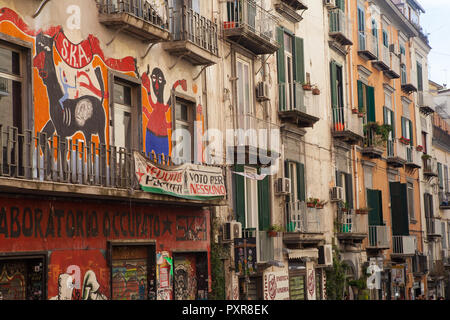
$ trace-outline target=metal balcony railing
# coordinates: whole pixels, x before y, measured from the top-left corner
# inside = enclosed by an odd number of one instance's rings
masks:
[[[403,255],[411,255],[415,254],[416,248],[416,238],[413,236],[393,236],[393,252],[394,254]]]
[[[350,210],[346,213],[341,211],[338,215],[338,233],[361,234],[368,234],[368,219],[366,214],[353,214],[354,210]]]
[[[333,132],[342,132],[349,131],[357,135],[362,137],[364,136],[363,125],[362,119],[352,114],[349,108],[342,107],[332,108],[333,120]]]
[[[178,9],[172,8],[169,9],[170,13],[170,29],[174,41],[188,41],[209,52],[215,55],[218,55],[218,29],[217,24],[208,19],[191,9],[184,6],[184,7]]]
[[[285,219],[286,217],[286,230],[289,232],[312,233],[323,233],[323,228],[322,215],[321,210],[316,209],[312,208],[307,208],[306,203],[301,201],[295,201],[287,204]]]
[[[400,58],[397,54],[391,53],[391,64],[390,64],[392,71],[393,71],[398,75],[400,76],[401,74]]]
[[[388,226],[384,225],[381,226],[369,225],[369,247],[380,248],[388,248],[390,247],[389,240],[390,230]]]
[[[427,235],[438,236],[442,236],[442,227],[441,220],[439,219],[427,217],[426,220],[427,231]]]
[[[94,143],[87,144],[83,141],[78,140],[74,142],[70,139],[63,139],[58,136],[47,137],[44,133],[33,134],[29,129],[20,134],[17,128],[11,127],[4,128],[0,125],[0,176],[39,181],[48,181],[72,184],[93,185],[114,188],[137,189],[138,185],[136,179],[134,167],[134,158],[131,150]]]
[[[127,13],[154,25],[164,29],[168,29],[168,8],[165,2],[161,2],[158,6],[151,4],[145,0],[100,0],[99,13],[110,14]]]
[[[312,100],[310,95],[306,94],[301,83],[295,81],[291,84],[285,83],[279,84],[279,92],[284,93],[285,99],[285,104],[286,108],[279,111],[298,111],[315,117],[319,117],[318,109],[313,106]],[[281,97],[282,95],[278,95]]]
[[[381,58],[383,63],[390,68],[391,68],[391,64],[390,53],[389,48],[384,46],[385,45],[381,45]]]
[[[388,140],[387,143],[387,155],[388,159],[390,157],[394,157],[395,155],[395,150],[394,146],[395,144],[393,140]]]
[[[378,42],[376,37],[370,32],[363,32],[359,31],[358,34],[358,38],[359,52],[366,52],[372,59],[376,59],[378,56]]]
[[[376,130],[372,128],[367,128],[367,130],[365,130],[364,137],[364,147],[367,148],[373,147],[381,149],[384,149],[389,144],[385,144],[382,139],[380,135],[376,133]],[[392,154],[395,154],[394,146],[394,142],[390,140],[391,144],[391,147],[390,152],[392,152]]]
[[[335,37],[344,44],[352,44],[351,29],[351,21],[344,11],[338,8],[329,11],[329,16],[330,36]]]
[[[425,175],[438,176],[437,161],[435,158],[424,158],[424,157],[422,158],[423,162],[423,171]]]
[[[407,84],[407,76],[406,65],[402,64],[400,68],[401,81],[401,85],[403,85]]]
[[[227,13],[223,23],[224,30],[230,30],[242,28],[249,31],[255,35],[272,44],[277,45],[275,30],[276,30],[277,22],[276,17],[252,0],[227,0],[225,3],[226,7],[224,11]]]

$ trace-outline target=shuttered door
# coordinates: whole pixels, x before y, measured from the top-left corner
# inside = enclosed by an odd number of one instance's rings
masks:
[[[409,235],[409,223],[408,214],[407,207],[408,209],[407,196],[407,185],[396,182],[391,182],[390,185],[391,207],[392,227],[392,235]]]
[[[269,176],[267,176],[262,180],[258,181],[258,223],[260,231],[267,230],[270,224],[270,199],[269,180]]]
[[[335,109],[338,107],[338,95],[337,90],[338,92],[337,81],[337,66],[336,64],[333,60],[330,64],[330,76],[331,92],[331,96],[332,108]],[[338,120],[339,119],[334,119],[334,121]]]
[[[112,248],[112,300],[147,300],[147,272],[148,250],[147,246],[118,246]]]
[[[345,184],[346,202],[347,202],[350,209],[353,209],[353,194],[352,175],[350,174],[346,174],[346,173],[344,174],[345,178]]]
[[[297,196],[299,201],[305,201],[306,199],[306,194],[305,177],[305,173],[304,164],[300,163],[297,163]]]
[[[284,40],[284,31],[281,27],[277,27],[277,40],[280,47],[279,48],[277,54],[277,69],[279,89],[279,110],[286,110],[286,93],[285,89],[286,81],[285,69]]]
[[[236,218],[236,221],[241,222],[243,227],[247,226],[246,225],[245,210],[245,177],[237,174],[233,174],[234,184],[234,206]],[[234,172],[244,172],[244,165],[235,165]]]
[[[305,75],[304,54],[304,41],[303,39],[298,37],[294,37],[294,53],[295,57],[294,64],[294,80],[300,83],[300,84],[305,82]]]
[[[27,276],[26,271],[26,264],[23,262],[18,262],[7,261],[3,262],[0,262],[0,296],[2,300],[26,300],[26,280]]]
[[[290,300],[306,300],[305,295],[305,277],[304,275],[300,275],[290,274],[289,277]]]
[[[197,263],[195,254],[178,254],[174,256],[174,294],[175,300],[195,300],[197,293]]]
[[[368,221],[369,219],[369,225],[374,226],[378,226],[383,224],[382,209],[381,204],[382,206],[381,196],[382,198],[382,192],[379,190],[375,190],[367,189],[367,206],[372,209],[369,212]]]
[[[367,108],[367,121],[370,122],[374,122],[376,121],[375,108],[375,100],[374,87],[368,86],[366,86],[366,96],[367,102],[366,100]]]
[[[357,83],[358,102],[358,108],[359,112],[361,112],[365,109],[364,98],[364,86],[365,86],[362,82],[358,80]]]

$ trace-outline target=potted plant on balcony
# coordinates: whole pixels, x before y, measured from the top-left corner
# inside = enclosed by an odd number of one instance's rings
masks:
[[[416,150],[420,152],[423,152],[424,149],[423,146],[419,145],[417,147],[416,145]]]
[[[323,200],[321,200],[317,202],[315,206],[316,209],[323,209],[325,204],[329,201]]]
[[[427,154],[423,154],[422,157],[423,160],[427,160],[431,158],[431,155]]]
[[[306,82],[302,84],[302,88],[306,91],[311,91],[312,89],[312,85],[309,83]]]
[[[276,224],[277,225],[272,225],[268,228],[267,232],[269,237],[276,237],[278,234],[278,232],[282,232],[282,228],[281,226]]]
[[[315,95],[320,95],[320,89],[316,86],[318,85],[313,85],[312,90],[312,94]]]
[[[341,212],[347,213],[349,210],[349,204],[346,202],[344,202],[342,203]]]
[[[363,208],[356,209],[356,214],[368,214],[371,209],[372,208],[366,207],[361,207]]]
[[[410,139],[408,139],[402,136],[399,140],[400,142],[406,145],[409,145],[410,143]]]
[[[352,108],[352,113],[355,114],[359,114],[359,109],[357,108]]]
[[[310,208],[315,208],[317,204],[319,201],[319,199],[315,198],[309,198],[307,201],[307,207]]]

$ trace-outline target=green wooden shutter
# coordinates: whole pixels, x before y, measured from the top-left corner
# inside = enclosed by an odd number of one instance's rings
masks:
[[[352,175],[350,174],[346,174],[345,172],[345,185],[346,201],[351,209],[353,208],[353,194]]]
[[[303,83],[305,82],[305,73],[304,52],[304,41],[303,39],[298,37],[294,37],[293,44],[295,60],[294,61],[294,80],[302,84]]]
[[[409,124],[410,141],[410,146],[413,146],[414,144],[413,130],[412,121],[410,120],[408,120]]]
[[[388,124],[388,117],[390,117],[389,111],[387,107],[383,107],[383,122],[384,124]]]
[[[342,179],[342,174],[341,172],[336,170],[336,186],[341,187],[343,186]]]
[[[336,7],[337,7],[343,11],[345,11],[345,0],[336,0]]]
[[[389,110],[389,112],[391,119],[392,135],[392,136],[395,140],[396,134],[395,132],[396,128],[395,123],[395,119],[394,112],[391,110]]]
[[[339,107],[338,106],[337,87],[337,66],[335,62],[333,61],[331,61],[330,66],[330,71],[331,93],[332,107],[335,108]]]
[[[305,179],[304,164],[296,162],[297,168],[297,196],[299,201],[305,201],[306,199],[306,192]]]
[[[423,91],[423,81],[422,66],[418,61],[417,64],[417,73],[418,91]]]
[[[245,177],[237,174],[233,174],[234,182],[234,201],[236,220],[237,221],[242,223],[242,227],[244,228],[246,227],[245,208]],[[236,172],[244,172],[244,165],[235,165],[234,170]]]
[[[267,230],[270,225],[270,199],[269,180],[270,176],[266,176],[263,180],[258,181],[258,223],[260,231]]]
[[[406,138],[406,125],[405,120],[407,120],[403,117],[401,117],[402,134],[403,135],[401,136]]]
[[[361,113],[364,109],[364,85],[359,79],[357,82],[358,101],[358,109]]]
[[[382,192],[379,190],[375,190],[367,189],[367,204],[370,209],[368,218],[370,227],[371,226],[376,226],[383,225],[382,206],[382,200],[381,202]]]
[[[443,180],[443,175],[442,164],[438,162],[437,165],[438,173],[439,187],[442,188],[444,187]]]
[[[287,160],[284,161],[285,174],[285,178],[290,178],[290,170],[289,161]],[[288,196],[287,195],[286,200],[287,203],[291,201],[290,198],[290,196]],[[292,194],[292,189],[291,192]]]
[[[368,86],[366,86],[367,106],[367,121],[370,122],[374,122],[376,121],[375,108],[375,98],[374,87]]]
[[[409,236],[409,219],[408,214],[407,191],[407,185],[399,182],[392,182],[390,184],[391,207],[392,227],[392,235],[398,235]]]
[[[285,66],[284,43],[284,31],[281,27],[277,27],[277,40],[280,47],[277,53],[277,72],[278,76],[279,94],[279,110],[286,110],[286,94],[285,87],[286,83]]]

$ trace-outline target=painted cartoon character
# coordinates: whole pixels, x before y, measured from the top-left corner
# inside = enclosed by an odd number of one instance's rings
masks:
[[[76,89],[76,76],[75,79],[75,85],[73,86],[70,85],[68,81],[65,73],[61,67],[60,70],[60,80],[61,78],[64,94],[64,95],[59,101],[61,107],[64,111],[64,101],[66,101],[69,97],[68,89]]]
[[[98,135],[101,144],[105,144],[105,112],[103,107],[104,91],[104,86],[103,79],[100,67],[95,68],[95,73],[99,83],[102,94],[101,100],[94,96],[86,95],[73,99],[67,98],[61,87],[56,71],[53,53],[53,47],[56,35],[51,37],[40,32],[36,37],[36,55],[33,60],[33,66],[37,68],[45,86],[47,87],[47,91],[49,102],[49,108],[50,118],[42,130],[42,133],[46,133],[48,137],[52,137],[55,132],[63,139],[71,137],[78,132],[82,132],[85,138],[87,145],[90,145],[92,135]]]
[[[143,74],[142,78],[143,82],[143,86],[147,89],[150,104],[153,110],[150,113],[144,106],[143,111],[148,119],[146,135],[146,153],[150,155],[153,150],[158,155],[160,154],[169,155],[169,150],[168,129],[172,129],[172,124],[166,120],[166,115],[172,103],[171,98],[164,105],[164,92],[166,81],[164,74],[159,68],[154,68],[150,77],[153,90],[156,98],[156,102],[152,101],[150,86],[150,80],[148,77],[148,72]],[[186,80],[180,80],[175,82],[172,88],[174,91],[180,84],[184,91],[187,91],[187,85]]]

